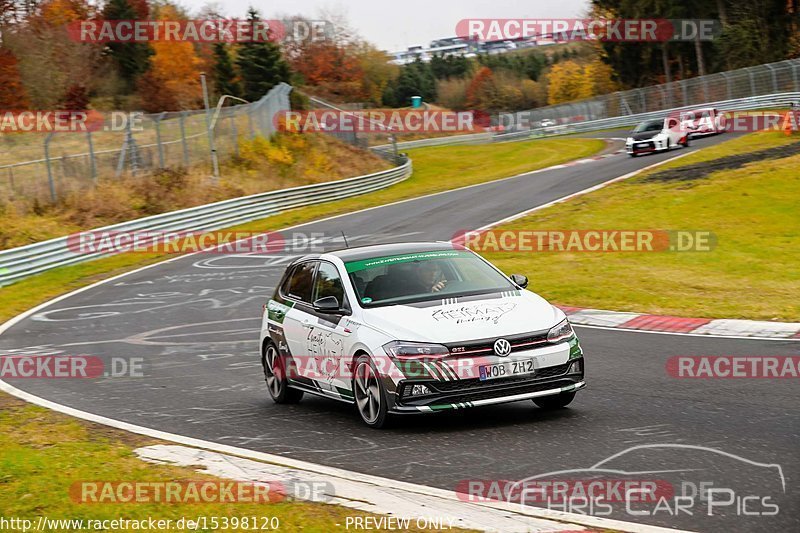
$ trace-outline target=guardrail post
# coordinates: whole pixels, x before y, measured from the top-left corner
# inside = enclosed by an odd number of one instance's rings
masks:
[[[183,153],[183,158],[184,166],[188,167],[190,162],[189,155],[188,144],[186,136],[185,127],[185,119],[187,112],[182,110],[179,117],[179,123],[181,134],[182,149]]]
[[[96,162],[93,143],[92,135],[91,131],[87,131],[87,139],[89,154],[88,152],[89,157],[90,171],[91,177],[93,182],[97,183],[97,173]]]
[[[49,151],[49,144],[54,134],[50,132],[46,137],[44,141],[44,151],[45,159],[47,170],[48,180],[51,200],[54,204],[57,200],[57,197],[55,185]]]

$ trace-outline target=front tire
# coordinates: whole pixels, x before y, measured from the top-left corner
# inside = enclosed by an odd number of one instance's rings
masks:
[[[264,370],[265,380],[270,395],[275,403],[280,404],[296,404],[302,399],[304,392],[299,390],[290,388],[288,382],[285,359],[280,354],[276,346],[271,342],[267,344],[262,361],[262,365]]]
[[[552,410],[564,408],[572,402],[577,392],[566,392],[558,394],[539,398],[534,398],[533,401],[537,406],[543,409]]]
[[[388,404],[386,394],[380,377],[370,357],[362,354],[357,360],[355,364],[353,382],[353,390],[356,408],[362,420],[367,426],[377,429],[385,427],[388,422]]]

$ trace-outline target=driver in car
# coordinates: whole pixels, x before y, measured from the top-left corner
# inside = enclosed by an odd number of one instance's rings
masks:
[[[439,265],[434,261],[427,260],[420,263],[417,270],[418,280],[423,289],[419,292],[437,292],[442,290],[446,286],[447,282]]]

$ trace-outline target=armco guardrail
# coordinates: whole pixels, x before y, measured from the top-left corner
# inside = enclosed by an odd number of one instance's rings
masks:
[[[404,156],[401,165],[391,169],[367,175],[329,182],[267,192],[162,214],[100,228],[93,231],[123,232],[142,231],[168,231],[172,232],[214,230],[232,226],[276,214],[291,209],[351,197],[387,187],[408,178],[412,171],[412,161]],[[110,254],[99,253],[89,254],[77,253],[69,249],[67,236],[0,252],[0,286],[8,285],[26,277],[55,268],[85,261]]]
[[[466,134],[437,137],[409,141],[397,142],[397,150],[409,149],[433,146],[446,146],[462,144],[478,144],[492,141],[493,133],[476,133],[474,134]],[[370,149],[377,152],[386,153],[390,152],[394,147],[390,144],[370,147]]]
[[[634,126],[639,122],[673,113],[711,107],[724,111],[739,111],[765,109],[776,109],[787,108],[800,101],[800,92],[781,93],[714,102],[697,105],[608,118],[596,120],[576,122],[550,126],[546,130],[536,129],[505,133],[497,135],[492,139],[496,141],[508,141],[524,139],[532,136],[536,137],[577,133]]]

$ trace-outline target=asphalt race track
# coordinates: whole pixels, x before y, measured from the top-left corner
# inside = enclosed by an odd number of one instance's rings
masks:
[[[144,359],[144,377],[89,380],[8,380],[16,387],[67,406],[146,427],[331,466],[449,489],[468,479],[515,480],[567,469],[584,469],[637,445],[677,444],[685,446],[638,448],[619,455],[605,466],[628,472],[651,472],[640,477],[670,480],[674,485],[709,483],[735,491],[733,502],[708,516],[706,501],[677,516],[665,509],[652,516],[630,516],[622,503],[614,504],[612,518],[701,531],[800,531],[800,393],[795,380],[681,380],[669,377],[664,368],[668,358],[677,355],[798,355],[800,342],[744,340],[577,328],[586,354],[588,386],[568,409],[547,413],[526,402],[427,416],[403,417],[389,431],[366,429],[349,406],[308,396],[297,406],[276,406],[268,397],[258,356],[258,330],[262,304],[269,298],[288,256],[231,255],[191,255],[149,268],[65,299],[18,323],[0,337],[0,353],[61,353]],[[430,196],[306,225],[287,232],[322,232],[334,238],[344,231],[351,245],[396,240],[447,240],[460,230],[476,228],[682,153],[674,152],[632,159],[624,155]],[[764,496],[780,506],[777,516],[742,516],[743,512],[771,511],[762,505]],[[721,137],[693,140],[691,150],[725,140]],[[537,272],[527,272],[535,292]],[[728,455],[687,446],[711,447]],[[754,463],[781,465],[779,470]],[[340,237],[328,244],[341,247]]]

